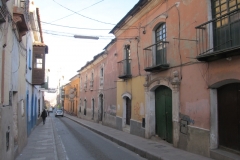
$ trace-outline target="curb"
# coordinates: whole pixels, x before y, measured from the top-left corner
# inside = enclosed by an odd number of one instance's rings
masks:
[[[139,155],[144,158],[154,160],[163,160],[162,158],[157,155],[154,155],[142,149],[140,149],[123,141],[120,140],[105,133],[99,131],[93,128],[78,121],[68,116],[63,116],[81,125],[98,134],[102,136],[107,139],[108,139],[117,144]]]

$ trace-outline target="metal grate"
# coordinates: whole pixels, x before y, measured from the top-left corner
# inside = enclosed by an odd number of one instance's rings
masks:
[[[124,78],[131,77],[132,73],[131,75],[131,59],[125,59],[119,62],[118,63],[118,77],[120,78]]]

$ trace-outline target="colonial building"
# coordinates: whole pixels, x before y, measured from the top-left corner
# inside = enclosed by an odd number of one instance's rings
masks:
[[[79,76],[78,74],[76,75],[69,80],[70,82],[65,85],[64,86],[64,96],[65,94],[64,103],[64,110],[71,114],[75,115],[76,116],[78,112],[77,110],[78,110],[79,99],[80,95],[79,86],[80,83]]]
[[[6,0],[1,0],[0,2],[1,6],[0,27],[5,29],[1,29],[0,52],[1,69],[0,74],[0,88],[1,92],[0,97],[1,100],[0,105],[0,145],[0,159],[14,159],[23,149],[27,142],[27,137],[37,122],[43,103],[43,93],[40,89],[40,85],[44,82],[44,72],[45,68],[44,59],[47,52],[47,46],[43,42],[41,32],[39,13],[38,9],[34,5],[34,1]]]
[[[240,152],[238,114],[239,109],[238,90],[240,77],[239,70],[239,48],[240,44],[239,15],[239,10],[240,2],[235,0],[206,0],[198,1],[184,0],[180,1],[174,0],[170,0],[166,1],[162,0],[140,0],[111,31],[116,37],[117,43],[119,71],[117,87],[117,127],[124,130],[129,127],[130,133],[149,138],[156,136],[182,149],[209,157],[222,159],[224,155],[220,155],[218,151],[222,149]]]
[[[93,60],[89,62],[83,67],[78,71],[80,76],[80,100],[78,112],[78,117],[99,122],[105,125],[110,126],[116,128],[116,97],[117,65],[117,61],[116,40],[112,40],[104,49],[106,50],[95,56]]]

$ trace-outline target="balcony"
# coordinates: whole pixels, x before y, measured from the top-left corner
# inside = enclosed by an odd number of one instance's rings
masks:
[[[103,86],[104,78],[102,77],[100,77],[100,86]]]
[[[91,91],[93,90],[93,85],[94,81],[92,80],[91,79],[90,84],[89,86]]]
[[[118,63],[118,78],[123,79],[127,79],[132,77],[131,70],[131,59],[125,59],[119,62]]]
[[[169,42],[165,41],[159,41],[158,43],[151,45],[143,49],[144,51],[144,70],[147,72],[159,72],[165,70],[167,70],[169,68],[169,64],[167,62],[167,46]]]
[[[33,63],[32,67],[33,65],[32,74],[32,84],[35,85],[40,85],[44,84],[45,80],[45,51],[46,45],[44,44],[37,43],[33,45]]]
[[[197,39],[198,42],[197,45],[198,56],[196,58],[200,61],[204,61],[208,62],[224,58],[240,55],[240,9],[239,9],[232,11],[219,17],[204,23],[196,27]]]
[[[22,41],[22,36],[24,36],[29,29],[28,26],[26,18],[27,18],[27,15],[24,9],[24,8],[19,7],[15,6],[13,8],[13,20],[14,22],[13,29],[16,29],[18,34],[19,41]]]
[[[87,89],[87,82],[85,82],[84,85],[84,91],[88,90]]]

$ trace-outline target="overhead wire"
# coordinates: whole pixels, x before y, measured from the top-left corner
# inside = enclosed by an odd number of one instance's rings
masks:
[[[112,30],[110,29],[101,29],[87,28],[81,28],[77,27],[67,26],[55,24],[50,23],[41,21],[41,23],[48,24],[48,25],[52,25],[61,27],[72,28],[77,29],[90,30]]]
[[[76,14],[88,19],[101,23],[106,24],[113,25],[117,25],[115,24],[110,23],[97,20],[83,15],[78,13],[79,12],[76,12],[62,5],[54,0],[53,0],[55,3],[68,10]]]
[[[76,29],[89,30],[112,30],[110,28],[108,29],[104,28],[106,29],[96,28],[83,28],[68,26],[60,25],[47,22],[41,21],[41,23],[49,25],[60,26],[58,27],[72,28]],[[133,26],[134,27],[131,27],[127,29],[118,29],[121,30],[126,30],[135,29],[139,29],[137,28]]]
[[[103,1],[105,0],[101,0],[101,1],[95,3],[89,6],[78,11],[76,12],[80,12],[95,5],[102,2]],[[71,14],[70,14],[66,16],[56,20],[52,21],[51,23],[61,20],[70,16],[74,15],[75,13]]]
[[[42,30],[43,33],[54,35],[61,36],[70,37],[74,37],[75,34],[72,33],[62,32],[50,30]],[[104,39],[104,38],[108,39],[112,39],[116,37],[110,36],[97,35],[93,35],[99,37]],[[38,32],[40,31],[38,30],[32,30]]]

